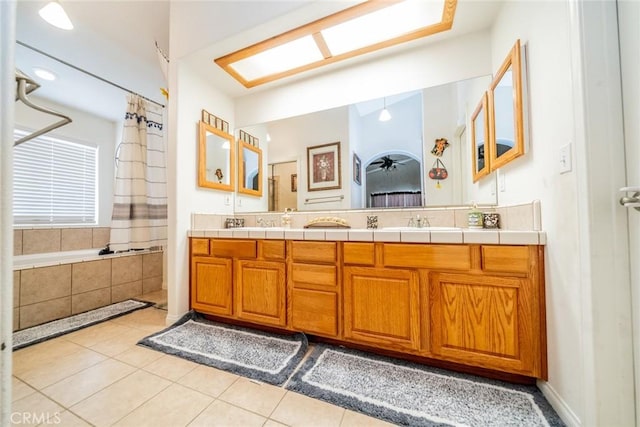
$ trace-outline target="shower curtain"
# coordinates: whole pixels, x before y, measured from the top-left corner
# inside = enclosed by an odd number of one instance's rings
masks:
[[[116,252],[162,246],[166,245],[167,227],[167,194],[165,148],[164,148],[162,107],[149,103],[137,95],[128,95],[122,141],[118,148],[116,156],[117,164],[109,249]]]

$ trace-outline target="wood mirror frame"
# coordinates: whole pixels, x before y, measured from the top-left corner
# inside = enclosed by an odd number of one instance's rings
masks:
[[[488,175],[490,171],[489,156],[490,147],[489,142],[489,120],[487,107],[488,99],[486,91],[472,115],[471,120],[470,133],[472,161],[472,175],[474,183],[484,176]]]
[[[490,170],[493,171],[525,153],[523,103],[523,90],[520,40],[517,40],[495,76],[489,88],[488,95],[488,100],[490,115]]]
[[[199,125],[198,177],[198,186],[225,191],[234,191],[235,163],[235,145],[233,136],[200,120]],[[217,156],[213,148],[218,148],[215,146],[219,144],[218,153],[225,153],[226,159],[220,160],[221,156]],[[208,144],[208,142],[216,145]],[[229,147],[226,146],[228,142]]]
[[[238,142],[238,161],[239,165],[238,184],[238,193],[262,197],[262,180],[263,176],[262,159],[262,150],[244,141],[240,140]],[[248,156],[252,156],[255,154],[257,157],[257,173],[252,180],[253,186],[247,186],[247,172],[246,163]]]

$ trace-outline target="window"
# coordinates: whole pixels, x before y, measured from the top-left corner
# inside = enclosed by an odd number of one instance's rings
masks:
[[[86,145],[49,137],[41,136],[14,147],[13,217],[15,225],[66,224],[96,224],[97,147]],[[14,131],[14,139],[24,136],[26,132]]]

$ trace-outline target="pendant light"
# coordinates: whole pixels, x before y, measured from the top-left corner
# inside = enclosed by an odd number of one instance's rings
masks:
[[[66,30],[71,30],[74,28],[72,23],[62,6],[58,1],[52,1],[39,10],[39,15],[46,21],[50,24],[58,28]]]
[[[384,107],[379,116],[379,121],[385,122],[391,119],[391,116],[389,112],[386,107],[386,96],[384,99]]]

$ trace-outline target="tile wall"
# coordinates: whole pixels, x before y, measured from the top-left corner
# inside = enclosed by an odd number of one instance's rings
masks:
[[[414,218],[418,215],[428,219],[430,226],[441,226],[466,228],[469,207],[447,207],[445,208],[415,208],[326,211],[300,211],[291,213],[291,228],[303,228],[311,219],[322,216],[335,216],[346,220],[352,229],[366,228],[367,216],[378,215],[378,228],[407,226],[409,219]],[[500,216],[500,228],[504,230],[523,231],[543,231],[540,219],[540,201],[534,201],[530,203],[506,206],[479,207],[484,212],[497,212]],[[234,215],[203,214],[193,213],[191,225],[192,230],[200,230],[224,228],[225,219]],[[272,222],[279,227],[282,213],[264,212],[262,213],[244,213],[235,215],[235,218],[244,218],[246,227],[253,227],[258,226],[258,218],[268,222]]]
[[[32,228],[14,229],[14,255],[25,255],[96,248],[97,249],[105,247],[109,241],[110,235],[110,228],[106,227],[93,227],[89,228]]]

